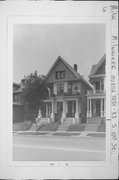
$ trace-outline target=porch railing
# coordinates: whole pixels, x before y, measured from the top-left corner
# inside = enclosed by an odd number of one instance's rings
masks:
[[[63,96],[79,96],[80,94],[80,92],[62,92],[64,93],[53,94],[52,92],[51,96],[48,97],[50,97]]]
[[[89,90],[88,89],[87,94],[100,94],[105,93],[105,90]]]

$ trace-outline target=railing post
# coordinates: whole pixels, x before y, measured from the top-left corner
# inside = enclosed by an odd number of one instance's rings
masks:
[[[54,123],[54,102],[52,100],[52,109],[51,118]]]
[[[89,99],[87,99],[87,117],[89,117]]]
[[[93,99],[90,99],[90,117],[92,117],[92,101],[91,100]]]
[[[63,111],[61,119],[61,123],[63,123],[66,117],[66,101],[63,101]]]
[[[103,99],[101,97],[101,117],[103,117]]]

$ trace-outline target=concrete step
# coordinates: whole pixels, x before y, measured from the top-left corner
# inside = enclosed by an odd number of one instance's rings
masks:
[[[58,129],[56,130],[67,130],[71,124],[67,123],[69,124],[63,124],[59,125]]]
[[[68,124],[66,123],[70,124],[68,123],[72,124],[73,120],[73,118],[66,118],[64,122],[64,124]]]

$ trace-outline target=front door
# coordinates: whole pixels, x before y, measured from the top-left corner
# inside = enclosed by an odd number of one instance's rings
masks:
[[[75,116],[76,108],[76,102],[74,101],[69,101],[68,104],[68,110],[67,117],[74,117]]]
[[[101,116],[101,102],[102,101],[98,100],[96,102],[96,116],[99,117]]]
[[[57,119],[56,117],[57,121],[61,122],[61,120],[63,109],[63,102],[57,102]]]

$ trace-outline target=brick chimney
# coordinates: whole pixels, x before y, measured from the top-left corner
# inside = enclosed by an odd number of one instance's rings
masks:
[[[74,64],[74,69],[77,73],[77,64]]]

